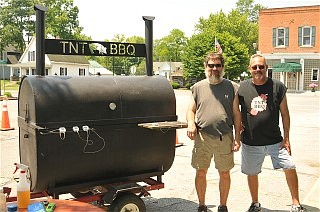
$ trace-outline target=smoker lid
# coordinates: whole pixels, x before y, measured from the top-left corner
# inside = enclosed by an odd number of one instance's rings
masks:
[[[29,76],[23,78],[20,86],[19,101],[19,123],[33,123],[32,127],[37,126],[40,128],[55,128],[62,125],[69,126],[79,125],[85,123],[92,125],[106,125],[133,124],[153,122],[172,121],[177,121],[175,96],[171,86],[166,78],[159,76],[142,76],[138,77],[120,76],[92,77],[72,77],[50,76]]]

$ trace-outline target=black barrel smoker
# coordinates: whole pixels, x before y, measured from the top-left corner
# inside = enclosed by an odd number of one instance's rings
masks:
[[[120,76],[110,77],[78,77],[35,76],[23,78],[20,84],[18,114],[20,141],[20,162],[30,167],[31,187],[32,191],[66,192],[72,190],[79,190],[100,184],[116,182],[127,180],[136,180],[154,176],[160,176],[171,167],[174,159],[176,130],[152,130],[137,126],[142,123],[173,121],[177,121],[175,96],[172,88],[166,78],[158,76],[124,77]]]

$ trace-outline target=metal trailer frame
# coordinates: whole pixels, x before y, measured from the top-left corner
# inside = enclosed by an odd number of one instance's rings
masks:
[[[129,193],[137,196],[137,198],[145,197],[150,195],[149,191],[158,190],[164,188],[164,184],[161,180],[161,174],[154,179],[150,177],[139,180],[133,180],[114,183],[107,184],[93,187],[93,188],[87,191],[78,197],[70,198],[66,200],[85,202],[86,203],[94,203],[98,206],[105,206],[109,207],[112,206],[117,207],[115,200],[120,198],[125,201]],[[31,193],[31,199],[45,198],[54,199],[59,199],[59,194],[59,193],[53,193],[51,194],[46,191],[42,191],[44,192]],[[4,192],[6,195],[6,202],[17,202],[17,196],[10,196],[11,188],[7,187],[3,187]],[[129,200],[131,205],[135,203]],[[60,193],[61,194],[67,194],[68,192],[64,193]]]

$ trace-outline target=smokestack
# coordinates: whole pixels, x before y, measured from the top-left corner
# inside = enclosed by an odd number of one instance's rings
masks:
[[[153,74],[153,20],[156,18],[152,16],[143,16],[143,20],[145,21],[145,36],[146,54],[146,66],[147,76],[152,76]]]
[[[36,12],[36,74],[39,75],[44,76],[45,74],[45,13],[47,10],[47,8],[41,5],[36,5],[35,4],[34,9]]]

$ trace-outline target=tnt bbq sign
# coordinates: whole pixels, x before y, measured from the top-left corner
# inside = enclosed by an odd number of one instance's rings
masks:
[[[69,40],[49,39],[45,39],[45,53],[48,54],[74,55],[100,56],[114,56],[137,57],[146,57],[146,51],[145,44],[129,43],[110,42],[90,41]]]

